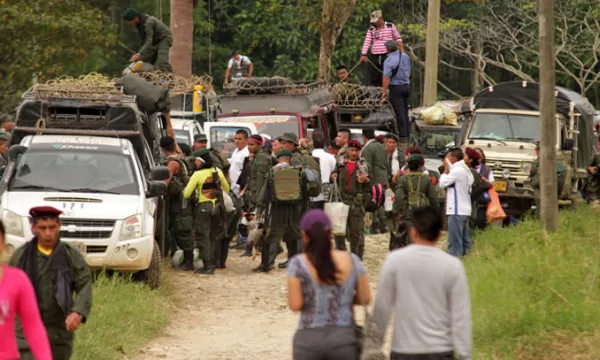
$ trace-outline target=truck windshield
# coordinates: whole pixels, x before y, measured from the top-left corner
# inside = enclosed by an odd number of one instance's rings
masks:
[[[255,125],[259,134],[265,134],[269,136],[273,139],[280,136],[284,133],[293,133],[299,136],[299,122],[297,116],[283,115],[263,115],[261,116],[253,116],[233,117],[219,118],[218,122],[239,123],[251,123]]]
[[[485,113],[479,113],[475,116],[473,124],[468,137],[470,139],[494,140],[507,141],[518,141],[535,142],[539,140],[539,127],[540,121],[539,116],[535,115],[509,114]]]
[[[58,150],[35,150],[31,149],[20,157],[16,165],[14,174],[9,186],[9,191],[47,191],[104,193],[130,195],[139,195],[139,189],[133,165],[130,158],[118,153],[105,153]]]
[[[191,145],[190,140],[190,134],[188,130],[184,130],[174,129],[176,140],[179,143],[183,143],[189,145]]]

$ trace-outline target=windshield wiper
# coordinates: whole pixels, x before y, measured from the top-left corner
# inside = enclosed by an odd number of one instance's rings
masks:
[[[70,190],[56,188],[38,185],[25,185],[21,186],[15,186],[9,189],[12,190],[43,190],[47,191],[66,192],[70,192]]]
[[[498,142],[504,145],[505,146],[507,146],[506,142],[503,141],[492,137],[469,137],[469,140],[489,140]]]
[[[81,188],[77,189],[72,189],[69,191],[73,192],[92,193],[96,193],[113,194],[120,195],[120,193],[112,191],[98,189],[90,188]]]
[[[527,142],[534,141],[535,141],[535,139],[524,137],[509,137],[511,138],[507,138],[507,140],[525,141]]]

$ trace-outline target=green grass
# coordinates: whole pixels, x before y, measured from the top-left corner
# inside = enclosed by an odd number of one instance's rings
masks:
[[[560,212],[559,232],[545,236],[538,221],[528,220],[513,228],[492,229],[477,236],[474,251],[465,261],[471,291],[474,346],[474,359],[600,359],[600,213],[588,207]]]
[[[121,276],[108,277],[101,274],[94,283],[94,294],[92,310],[88,322],[76,333],[74,359],[81,360],[109,360],[121,358],[125,355],[130,355],[143,346],[147,341],[161,332],[169,324],[169,315],[172,304],[168,296],[168,284],[163,285],[158,291],[152,291],[142,284],[131,281],[129,277]]]

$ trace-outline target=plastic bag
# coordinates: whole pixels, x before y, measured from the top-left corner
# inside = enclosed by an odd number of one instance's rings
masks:
[[[492,222],[505,219],[506,218],[506,214],[503,209],[498,194],[493,187],[488,190],[489,198],[490,196],[490,201],[487,206],[486,216],[488,222]]]
[[[329,217],[331,221],[332,227],[332,231],[334,236],[345,236],[350,206],[343,203],[340,200],[339,190],[336,182],[334,182],[332,188],[331,194],[330,195],[329,202],[325,203],[324,210]]]
[[[392,189],[388,188],[385,192],[384,210],[387,212],[391,212],[393,209],[393,204],[395,200],[395,195]]]
[[[234,204],[233,200],[230,194],[226,192],[223,192],[223,198],[225,211],[228,213],[232,212],[236,210]]]
[[[441,106],[432,106],[426,109],[422,110],[421,114],[423,118],[425,123],[429,125],[440,125],[444,124],[445,119],[443,110]]]

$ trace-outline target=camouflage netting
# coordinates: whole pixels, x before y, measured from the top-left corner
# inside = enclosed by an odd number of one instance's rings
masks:
[[[194,75],[188,78],[182,77],[173,73],[168,73],[160,71],[154,71],[150,72],[142,72],[135,74],[154,84],[168,89],[171,96],[193,93],[195,85],[201,85],[204,92],[209,92],[213,90],[212,79],[209,75],[204,75],[200,76]]]
[[[123,92],[121,87],[117,86],[114,81],[101,74],[95,73],[91,73],[77,78],[66,76],[51,80],[43,84],[34,85],[23,94],[23,97],[32,96],[38,98],[68,98],[91,99],[99,99],[119,101],[127,97]]]
[[[224,87],[225,90],[239,94],[249,95],[258,94],[304,94],[324,86],[324,83],[320,82],[304,83],[295,82],[288,78],[280,77],[252,77],[232,80],[232,82]]]
[[[372,87],[353,84],[344,84],[340,83],[332,85],[331,90],[336,103],[339,108],[373,109],[381,108],[382,104],[382,87]]]

